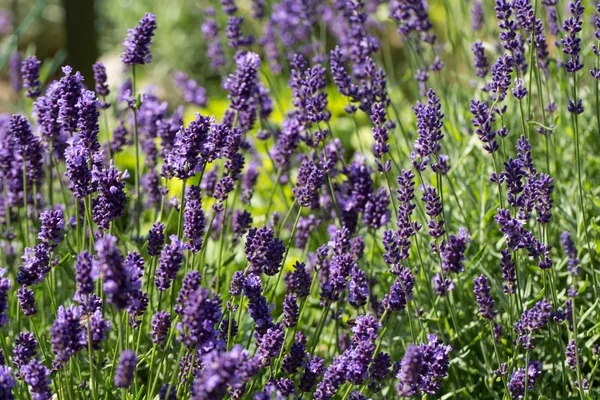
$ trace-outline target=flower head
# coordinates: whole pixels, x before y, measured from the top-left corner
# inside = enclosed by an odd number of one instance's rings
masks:
[[[124,64],[129,65],[149,64],[152,59],[152,55],[150,51],[150,47],[156,26],[156,19],[154,15],[150,13],[146,13],[140,20],[136,27],[128,30],[127,37],[123,43],[124,49],[121,55],[121,59]]]

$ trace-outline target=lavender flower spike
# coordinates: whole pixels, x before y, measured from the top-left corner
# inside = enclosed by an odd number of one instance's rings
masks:
[[[124,350],[121,354],[119,360],[114,376],[114,382],[116,387],[122,388],[126,388],[130,387],[134,378],[136,367],[138,361],[138,357],[133,351],[129,350]]]
[[[25,96],[34,99],[41,95],[41,84],[39,79],[40,65],[40,61],[34,56],[29,56],[22,62],[21,69],[22,79],[23,83],[23,87],[26,91]]]
[[[149,48],[152,43],[152,39],[156,26],[156,17],[150,13],[146,13],[135,28],[128,30],[128,35],[123,44],[125,49],[121,55],[121,59],[124,64],[132,66],[135,65],[148,64],[151,62],[152,56]]]
[[[490,293],[490,290],[487,277],[482,274],[477,278],[475,278],[474,283],[474,291],[476,298],[477,302],[480,307],[480,312],[482,317],[491,321],[497,313],[497,310],[495,310],[495,303],[493,298]]]

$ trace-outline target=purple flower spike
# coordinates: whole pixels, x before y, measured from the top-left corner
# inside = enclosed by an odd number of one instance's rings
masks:
[[[474,65],[476,69],[476,75],[482,78],[485,78],[489,70],[489,63],[487,58],[485,54],[484,48],[482,42],[475,42],[472,46],[472,51],[474,55]],[[474,8],[476,3],[481,6],[481,2],[474,2]]]
[[[152,317],[151,328],[152,328],[151,332],[152,342],[155,344],[162,344],[166,338],[171,325],[171,315],[167,312],[163,311],[159,311]]]
[[[129,388],[133,381],[138,360],[137,355],[133,351],[129,350],[125,350],[121,353],[118,364],[115,370],[114,379],[114,383],[116,387],[123,388]]]
[[[134,288],[132,288],[129,272],[124,263],[121,251],[117,248],[117,238],[111,235],[107,235],[102,239],[97,240],[94,246],[97,253],[97,260],[94,260],[94,269],[103,281],[103,288],[106,295],[106,299],[109,304],[114,304],[119,310],[127,307],[130,294],[134,292]]]
[[[50,400],[52,397],[52,393],[50,387],[51,380],[50,379],[50,370],[47,368],[36,358],[27,364],[21,367],[20,372],[23,377],[23,379],[29,386],[29,390],[33,400]]]
[[[35,293],[24,285],[19,289],[18,288],[17,297],[20,305],[24,315],[29,316],[36,315],[37,311],[35,304]]]
[[[39,79],[40,65],[40,61],[34,56],[29,56],[22,62],[21,69],[22,79],[23,83],[23,87],[26,91],[25,96],[34,99],[41,95],[41,83]]]
[[[205,215],[202,209],[201,191],[198,186],[193,186],[188,190],[183,219],[183,228],[184,234],[189,240],[189,249],[195,253],[200,251],[202,247],[205,228]]]
[[[105,97],[109,95],[110,91],[107,84],[107,80],[106,67],[100,62],[98,62],[93,65],[93,69],[95,85],[95,91],[97,95]]]
[[[325,174],[324,174],[323,169],[319,167],[309,159],[305,158],[301,165],[298,175],[296,186],[293,190],[294,195],[298,198],[298,204],[302,207],[318,207],[318,194],[319,190],[323,184]]]
[[[59,306],[56,320],[52,323],[51,334],[52,350],[56,355],[57,360],[62,364],[68,362],[71,357],[86,346],[87,342],[87,334],[81,324],[81,312],[78,307],[70,306],[67,310],[63,306]]]
[[[481,274],[478,278],[475,278],[474,283],[474,292],[477,302],[480,307],[480,312],[482,317],[491,321],[497,313],[497,310],[495,310],[495,303],[493,298],[490,293],[490,290],[488,280],[485,275]]]
[[[0,327],[6,325],[8,322],[8,318],[7,314],[8,308],[8,292],[12,287],[10,279],[4,277],[6,270],[0,267]]]
[[[575,244],[569,232],[563,232],[560,237],[563,248],[569,259],[568,264],[568,270],[571,275],[579,275],[579,266],[580,262],[578,258],[578,252],[576,248]]]
[[[184,259],[183,250],[186,248],[182,241],[178,240],[176,235],[171,235],[170,237],[171,243],[165,246],[162,250],[159,260],[158,267],[156,271],[155,280],[156,287],[161,291],[165,291],[171,287],[171,284],[180,269]]]
[[[151,256],[158,256],[161,252],[165,242],[165,238],[164,233],[165,225],[157,221],[153,226],[149,232],[148,237],[148,254]]]
[[[15,341],[15,346],[13,350],[13,364],[19,368],[27,364],[35,355],[38,342],[35,338],[33,333],[29,332],[21,332]]]
[[[110,167],[99,170],[95,165],[92,174],[92,182],[98,187],[98,196],[92,200],[92,216],[94,221],[101,230],[108,230],[110,227],[110,223],[119,217],[124,215],[127,200],[127,196],[125,192],[125,180],[129,175],[127,171],[122,173],[113,166],[113,162],[111,159]]]
[[[124,64],[134,66],[132,65],[149,64],[152,59],[152,55],[149,48],[152,43],[152,39],[156,26],[156,19],[154,15],[150,13],[146,13],[135,28],[128,30],[127,37],[123,43],[124,47],[123,53],[121,55],[121,59]]]
[[[58,209],[56,210],[48,210],[41,213],[39,217],[41,225],[41,228],[38,237],[46,246],[50,252],[54,250],[60,241],[62,231],[64,228],[64,219],[62,210]]]
[[[13,372],[11,368],[7,366],[0,365],[0,398],[7,400],[14,400],[13,388],[16,384],[15,380],[13,376]]]
[[[246,256],[250,267],[250,272],[256,272],[261,271],[270,276],[276,275],[279,271],[285,250],[285,244],[279,239],[274,237],[274,231],[266,226],[261,228],[251,228],[248,233],[246,240],[245,249]]]

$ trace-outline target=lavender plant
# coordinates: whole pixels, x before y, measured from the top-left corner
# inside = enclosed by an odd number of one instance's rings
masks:
[[[161,29],[166,13],[145,13],[124,41],[120,68],[111,68],[110,57],[94,64],[92,78],[64,66],[57,82],[42,74],[48,61],[16,54],[9,63],[17,101],[14,115],[0,115],[0,399],[298,399],[437,398],[526,399],[598,397],[598,293],[596,262],[598,231],[597,151],[600,6],[573,0],[566,8],[555,0],[476,1],[453,4],[437,0],[252,1],[249,7],[232,0],[205,7],[197,27],[207,42],[196,46],[211,75],[184,70],[177,60],[160,56],[168,33]],[[154,71],[172,71],[165,86],[151,87]],[[589,65],[590,75],[578,72]]]

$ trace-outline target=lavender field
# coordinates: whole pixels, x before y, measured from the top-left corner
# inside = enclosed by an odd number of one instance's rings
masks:
[[[115,24],[119,38],[106,37],[104,53],[85,76],[59,57],[37,57],[35,48],[14,45],[34,19],[46,15],[33,9],[8,37],[0,56],[6,71],[0,130],[0,400],[219,399],[600,399],[600,286],[600,4],[590,0],[256,0],[107,2],[111,12],[131,21],[128,32]]]

